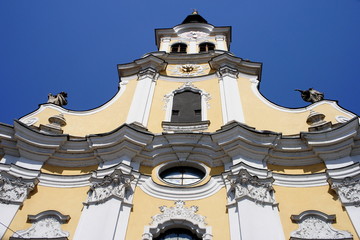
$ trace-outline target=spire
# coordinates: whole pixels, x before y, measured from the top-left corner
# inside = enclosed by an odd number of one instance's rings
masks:
[[[195,8],[192,13],[193,14],[188,15],[184,20],[182,23],[182,24],[193,23],[208,23],[203,17],[199,15],[197,10]]]

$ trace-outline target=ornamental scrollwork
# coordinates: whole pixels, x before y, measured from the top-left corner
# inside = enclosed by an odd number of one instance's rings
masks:
[[[65,238],[69,237],[69,233],[61,229],[61,224],[66,223],[70,219],[70,215],[63,215],[59,212],[54,210],[50,210],[42,212],[36,215],[28,215],[28,221],[33,223],[29,229],[17,231],[13,234],[12,239],[46,239],[57,238],[55,239]]]
[[[343,205],[352,205],[358,207],[360,206],[360,175],[353,177],[347,177],[343,179],[329,179],[332,189],[336,190],[337,194],[338,194]]]
[[[132,194],[132,190],[131,183],[134,179],[134,175],[125,174],[120,170],[116,170],[110,175],[108,175],[103,178],[99,178],[93,177],[90,179],[91,183],[90,189],[88,193],[88,197],[86,205],[93,204],[97,204],[105,202],[113,197],[122,200],[126,201],[129,197],[130,194]]]
[[[229,195],[230,199],[235,200],[240,200],[246,198],[253,201],[258,204],[269,204],[273,205],[276,204],[273,196],[274,190],[271,183],[275,180],[272,177],[264,179],[261,179],[256,176],[251,176],[246,169],[241,169],[238,174],[234,175],[228,175],[227,179],[229,180],[230,184]]]
[[[34,188],[38,181],[37,179],[31,179],[31,180],[20,178],[22,177],[15,177],[11,175],[4,172],[0,172],[0,202],[8,204],[22,204],[22,202],[26,199],[28,195]]]
[[[291,233],[290,240],[315,239],[353,239],[352,234],[346,231],[339,230],[335,229],[330,224],[335,221],[335,215],[328,215],[318,211],[313,210],[309,210],[302,213],[298,215],[292,215],[291,218],[293,221],[299,224],[299,228]]]

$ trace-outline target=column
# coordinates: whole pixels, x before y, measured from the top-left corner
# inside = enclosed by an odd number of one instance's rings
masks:
[[[129,174],[124,174],[121,170],[117,169],[113,173],[102,178],[97,178],[96,175],[91,178],[91,187],[88,193],[88,198],[84,206],[74,237],[74,240],[80,240],[84,239],[93,240],[102,239],[109,240],[107,239],[125,240],[126,233],[130,212],[132,207],[131,203],[135,186],[134,176]]]
[[[241,102],[239,89],[237,80],[238,70],[234,69],[227,66],[223,66],[218,70],[220,89],[222,106],[223,118],[223,123],[225,124],[229,122],[234,120],[239,122],[244,123],[244,116]]]
[[[1,240],[16,214],[19,208],[27,197],[29,193],[33,190],[38,181],[37,179],[25,179],[18,177],[13,176],[5,172],[1,171],[0,174],[0,222],[3,224],[0,224],[0,238]]]
[[[216,42],[216,50],[219,50],[228,51],[225,39],[225,36],[221,35],[217,35],[215,38]]]
[[[238,174],[231,175],[227,175],[228,202],[228,208],[230,227],[230,232],[231,240],[249,240],[256,239],[279,240],[285,239],[284,237],[283,230],[278,212],[277,205],[273,197],[273,193],[272,182],[275,180],[271,177],[265,179],[261,179],[255,176],[251,176],[245,169],[241,169]]]
[[[165,38],[161,38],[161,41],[159,51],[162,51],[169,52],[169,47],[171,38],[169,37],[163,37]]]
[[[153,68],[149,68],[139,71],[137,84],[126,122],[129,123],[137,122],[141,124],[146,127],[147,125],[149,115],[153,96],[155,87],[156,81],[158,74]]]
[[[331,178],[328,180],[331,185],[331,188],[335,190],[337,193],[343,206],[344,206],[355,229],[358,235],[360,236],[360,173],[352,177],[348,177],[341,179],[337,179]]]

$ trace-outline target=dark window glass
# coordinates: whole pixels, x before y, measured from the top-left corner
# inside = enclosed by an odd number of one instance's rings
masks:
[[[185,91],[183,92],[174,94],[172,112],[171,122],[182,122],[186,123],[197,122],[201,121],[201,94],[190,91]]]
[[[169,229],[158,237],[153,239],[154,240],[202,240],[194,234],[189,230],[185,229]]]
[[[211,43],[207,42],[203,43],[202,42],[199,46],[200,52],[207,52],[215,49],[215,45]]]
[[[166,170],[160,173],[160,177],[165,181],[172,184],[181,185],[186,185],[195,183],[199,181],[204,178],[205,174],[205,173],[200,170],[196,168],[185,166],[176,166],[178,167],[173,167]]]
[[[173,44],[171,47],[171,53],[186,53],[187,51],[186,52],[187,48],[187,45],[183,43],[175,43],[177,44]]]

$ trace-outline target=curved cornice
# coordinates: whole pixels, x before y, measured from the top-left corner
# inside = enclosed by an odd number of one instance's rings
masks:
[[[287,166],[299,166],[315,164],[360,154],[359,149],[360,144],[359,137],[359,121],[357,117],[333,129],[315,132],[302,132],[298,135],[292,136],[284,136],[280,133],[265,131],[259,131],[238,122],[232,122],[224,126],[219,130],[213,133],[176,133],[172,134],[166,133],[155,135],[143,128],[134,124],[125,124],[110,132],[102,134],[90,135],[79,139],[68,135],[52,135],[40,132],[16,120],[14,126],[0,125],[0,149],[5,154],[17,157],[22,157],[40,163],[46,163],[57,166],[77,167],[94,165],[112,161],[120,162],[130,160],[143,165],[154,166],[165,161],[178,160],[182,161],[191,160],[201,161],[212,167],[217,166],[222,166],[238,159],[248,159],[255,162]]]

